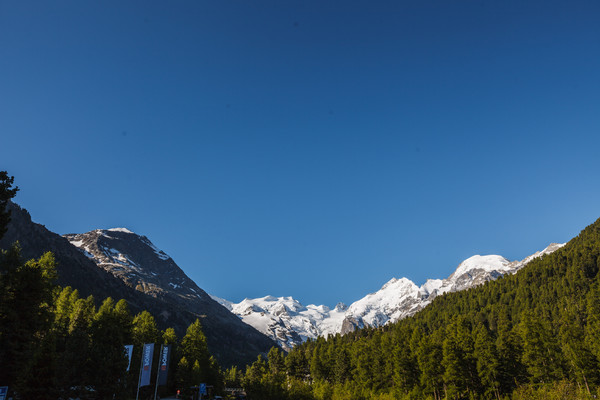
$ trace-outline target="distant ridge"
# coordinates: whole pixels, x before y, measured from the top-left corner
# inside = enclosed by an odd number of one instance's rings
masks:
[[[514,274],[531,261],[544,255],[550,254],[565,245],[552,243],[546,248],[531,255],[520,261],[510,261],[499,255],[475,255],[461,262],[454,272],[447,279],[429,279],[420,287],[407,278],[393,278],[382,286],[380,290],[370,294],[348,306],[340,302],[333,310],[325,306],[310,305],[306,306],[291,297],[276,297],[270,296],[254,299],[246,299],[239,303],[233,303],[215,296],[213,298],[246,322],[278,342],[281,347],[288,350],[307,340],[339,333],[343,334],[365,327],[379,327],[413,315],[428,305],[437,297],[445,293],[461,291],[477,286],[506,274]]]

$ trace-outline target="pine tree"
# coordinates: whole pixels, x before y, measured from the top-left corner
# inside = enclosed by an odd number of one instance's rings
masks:
[[[532,311],[528,311],[523,314],[523,318],[519,327],[521,336],[523,343],[523,354],[522,358],[533,383],[541,383],[548,382],[562,378],[562,374],[559,357],[560,357],[558,346],[548,323],[536,315]]]
[[[436,400],[442,398],[442,391],[444,383],[443,379],[444,367],[441,361],[444,356],[441,337],[443,336],[442,330],[437,330],[435,335],[428,335],[424,334],[421,339],[417,353],[417,358],[421,375],[421,384],[426,393],[432,394]]]
[[[506,318],[501,318],[498,324],[497,337],[495,343],[499,359],[498,372],[498,376],[499,388],[501,393],[510,393],[516,387],[518,383],[524,383],[526,379],[526,369],[521,360],[522,356],[522,345],[520,336],[516,332],[512,330],[508,321]]]
[[[45,340],[53,320],[53,316],[51,312],[52,296],[56,276],[55,261],[52,253],[46,253],[37,260],[31,260],[23,264],[20,260],[20,251],[17,245],[6,251],[2,251],[0,255],[0,359],[2,364],[11,368],[0,368],[0,381],[17,388],[22,392],[27,389],[27,383],[33,381],[35,372],[33,368],[38,362],[38,357],[47,355],[40,354],[39,345]]]
[[[189,387],[195,384],[198,384],[198,382],[194,383],[192,372],[193,363],[191,366],[188,360],[184,355],[178,362],[175,374],[176,386],[182,390],[182,393],[187,394],[189,391]]]
[[[393,356],[392,359],[394,363],[394,371],[393,380],[397,389],[403,393],[407,393],[411,391],[413,387],[417,385],[419,381],[419,372],[418,363],[415,351],[418,349],[419,331],[415,330],[413,335],[408,329],[398,329],[396,334],[394,347],[392,352]]]
[[[342,344],[336,353],[335,359],[335,363],[333,369],[333,378],[335,383],[342,384],[351,378],[351,362],[350,357],[345,347]]]
[[[73,293],[76,292],[69,285],[61,290],[58,295],[54,301],[54,329],[60,332],[61,336],[64,336],[68,330],[70,316],[74,303]]]
[[[176,346],[178,342],[178,338],[173,328],[168,328],[163,332],[162,336],[163,340],[163,344]]]
[[[267,356],[268,363],[271,373],[276,374],[285,373],[285,358],[283,353],[280,349],[276,347],[272,347],[269,352]]]
[[[19,189],[18,187],[12,187],[14,181],[14,177],[9,177],[6,171],[0,171],[0,239],[2,239],[7,230],[7,226],[10,221],[10,211],[7,211],[6,208],[8,201],[14,197]]]
[[[185,335],[182,339],[180,345],[180,352],[188,361],[193,367],[198,361],[198,375],[193,378],[198,379],[194,384],[202,383],[215,384],[209,380],[216,375],[216,372],[211,370],[210,356],[207,345],[206,338],[202,330],[202,326],[198,318],[197,320],[188,327]]]
[[[567,362],[570,376],[574,377],[577,382],[585,387],[588,393],[590,393],[590,384],[597,384],[599,380],[598,368],[599,366],[598,361],[594,354],[588,348],[584,339],[584,332],[582,327],[572,319],[573,313],[566,313],[562,320],[562,325],[560,329],[560,341],[563,353]]]
[[[110,297],[104,300],[94,317],[90,327],[92,343],[91,356],[94,361],[94,367],[91,371],[90,382],[95,388],[101,398],[106,398],[123,391],[126,380],[126,370],[128,361],[124,352],[124,345],[128,343],[131,329],[126,303],[122,300],[115,305],[114,301]]]
[[[258,356],[257,360],[252,365],[248,366],[242,380],[242,384],[250,398],[257,398],[266,399],[269,392],[266,383],[266,379],[269,372],[268,365],[262,357]]]
[[[487,328],[483,324],[479,324],[475,331],[475,339],[474,352],[477,362],[477,370],[482,386],[483,392],[489,397],[493,396],[499,400],[500,396],[499,367],[500,363],[495,343]]]
[[[324,345],[323,347],[318,341],[316,347],[314,347],[310,361],[310,373],[313,379],[318,380],[324,380],[328,378],[328,374],[327,363],[325,356]]]
[[[241,371],[234,365],[225,371],[224,378],[226,388],[227,387],[233,388],[237,388],[241,387],[241,382],[243,375]]]
[[[147,311],[142,311],[133,318],[133,322],[132,339],[139,349],[144,343],[155,343],[159,342],[161,336],[154,317]]]
[[[589,292],[586,299],[586,306],[587,324],[584,329],[585,339],[584,339],[588,347],[597,359],[600,360],[600,281],[596,281]]]
[[[92,374],[94,363],[92,352],[93,347],[90,328],[94,317],[96,313],[93,296],[90,296],[86,299],[82,299],[76,298],[76,290],[70,296],[73,303],[69,317],[67,337],[63,338],[64,346],[58,357],[57,368],[60,372],[57,376],[58,380],[57,385],[66,395],[62,397],[78,397],[78,388],[82,389],[89,384],[89,378]],[[74,388],[72,394],[70,388]]]
[[[289,376],[302,380],[303,380],[309,375],[310,371],[308,361],[304,352],[300,348],[296,351],[291,351],[285,359],[285,363],[287,371]]]

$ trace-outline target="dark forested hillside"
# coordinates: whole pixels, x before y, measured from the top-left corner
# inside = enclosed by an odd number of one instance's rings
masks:
[[[404,398],[461,399],[466,398],[499,399],[511,395],[515,398],[533,398],[536,394],[562,390],[571,393],[568,398],[597,392],[600,384],[600,285],[598,272],[600,268],[600,219],[584,230],[563,248],[531,263],[517,273],[469,290],[443,295],[416,315],[383,328],[361,330],[350,334],[311,341],[297,347],[285,358],[286,392],[291,398],[301,394],[315,399],[368,398]],[[258,361],[249,367],[245,380],[247,386],[265,398],[274,392],[281,380],[271,356],[264,366]]]
[[[32,221],[29,213],[16,204],[9,202],[6,209],[12,214],[5,236],[0,240],[0,249],[7,249],[18,240],[21,250],[21,257],[25,260],[38,258],[48,251],[52,252],[56,260],[57,283],[63,287],[70,286],[78,290],[79,294],[84,297],[91,295],[99,302],[108,297],[116,299],[125,299],[134,313],[146,310],[156,317],[159,328],[173,327],[178,335],[183,335],[188,325],[198,318],[201,319],[210,349],[222,365],[242,364],[253,360],[258,354],[267,352],[274,342],[250,326],[245,324],[223,307],[209,298],[188,304],[183,304],[166,296],[160,297],[149,295],[127,285],[121,280],[99,267],[65,238]]]

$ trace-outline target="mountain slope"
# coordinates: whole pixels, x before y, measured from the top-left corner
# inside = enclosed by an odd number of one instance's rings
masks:
[[[128,286],[155,297],[168,297],[187,306],[191,303],[212,302],[209,296],[192,281],[177,265],[171,257],[155,247],[147,237],[138,235],[124,228],[116,228],[105,230],[96,230],[81,234],[68,234],[64,236],[72,245],[80,249],[83,254],[98,266],[121,280]]]
[[[188,325],[200,318],[211,351],[223,366],[237,364],[242,365],[256,358],[258,354],[267,352],[275,343],[245,323],[213,300],[192,282],[170,258],[155,248],[147,238],[123,230],[107,231],[95,231],[81,235],[67,235],[75,242],[80,241],[88,246],[88,251],[70,243],[68,239],[50,231],[40,224],[33,223],[28,212],[11,202],[8,208],[12,210],[12,220],[7,233],[0,243],[0,248],[6,248],[14,242],[19,241],[24,259],[36,258],[47,251],[52,251],[57,259],[58,283],[62,286],[70,286],[79,290],[81,296],[93,295],[97,303],[105,298],[124,299],[128,302],[133,313],[147,310],[155,316],[161,329],[173,326],[179,336],[183,336]],[[118,273],[119,266],[125,270],[129,269],[130,275]],[[94,257],[89,251],[97,253]]]
[[[455,271],[446,279],[431,279],[419,287],[407,278],[391,279],[381,289],[362,298],[347,307],[340,303],[332,310],[325,306],[308,305],[306,307],[291,297],[282,297],[278,298],[271,296],[255,299],[246,299],[237,304],[215,297],[214,298],[247,323],[277,341],[281,347],[288,350],[306,340],[338,333],[345,334],[359,328],[368,327],[379,327],[412,315],[432,302],[436,297],[448,292],[456,292],[477,286],[506,274],[513,274],[532,260],[555,251],[564,245],[553,243],[546,248],[520,261],[510,261],[498,255],[475,255],[459,264]]]
[[[429,306],[413,316],[381,328],[368,328],[326,340],[321,338],[298,345],[286,356],[293,362],[284,362],[295,368],[283,372],[307,371],[303,382],[317,382],[319,390],[325,392],[338,390],[343,385],[347,398],[454,398],[458,399],[527,398],[593,398],[600,388],[600,219],[558,250],[531,260],[515,274],[506,274],[501,278],[467,290],[463,290],[436,297]],[[304,369],[299,369],[294,363],[303,361]],[[293,388],[300,392],[308,388]],[[340,370],[344,373],[341,385]],[[510,396],[516,390],[517,396]]]

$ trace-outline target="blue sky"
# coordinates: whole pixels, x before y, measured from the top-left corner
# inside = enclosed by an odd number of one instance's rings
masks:
[[[293,296],[305,304],[351,303],[393,278],[406,276],[418,283],[448,276],[463,259],[475,254],[497,254],[519,260],[552,242],[566,241],[600,216],[600,4],[596,1],[380,1],[127,1],[85,2],[79,1],[0,1],[0,170],[8,170],[21,188],[16,201],[29,210],[36,221],[61,234],[124,226],[148,237],[171,256],[205,291],[234,301],[267,295]]]

